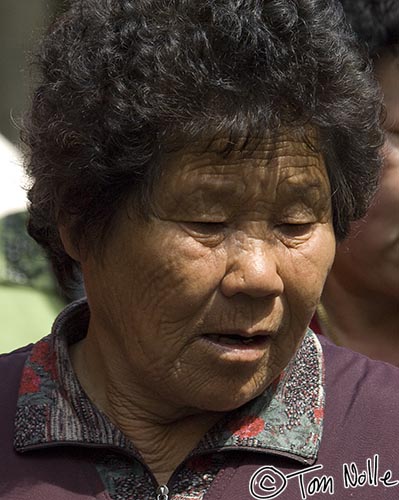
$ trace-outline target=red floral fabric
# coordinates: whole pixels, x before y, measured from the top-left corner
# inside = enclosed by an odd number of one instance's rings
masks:
[[[237,421],[230,422],[228,428],[232,431],[234,435],[240,438],[245,438],[254,437],[264,430],[265,422],[262,418],[255,416],[248,415],[243,417]]]

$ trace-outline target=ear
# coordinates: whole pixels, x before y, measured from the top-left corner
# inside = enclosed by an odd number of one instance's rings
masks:
[[[72,240],[70,233],[70,229],[67,225],[59,224],[58,227],[59,234],[65,251],[71,258],[78,262],[81,262],[82,258],[81,252],[80,248],[75,245]]]

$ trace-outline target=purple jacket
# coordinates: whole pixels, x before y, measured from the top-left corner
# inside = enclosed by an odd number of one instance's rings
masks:
[[[267,451],[246,453],[234,451],[226,455],[226,460],[203,500],[244,500],[278,498],[289,500],[335,498],[339,499],[386,500],[399,499],[399,396],[396,391],[399,381],[399,370],[389,365],[373,361],[360,355],[333,345],[321,338],[326,363],[326,400],[323,436],[316,463],[310,467],[292,457],[277,456]],[[13,448],[14,420],[21,370],[30,351],[28,347],[0,357],[0,498],[6,500],[56,500],[109,499],[95,468],[85,459],[86,450],[78,447],[53,447],[18,455]],[[160,500],[168,498],[160,496]]]

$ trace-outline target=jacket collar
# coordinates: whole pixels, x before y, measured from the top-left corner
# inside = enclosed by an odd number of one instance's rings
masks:
[[[55,322],[52,334],[35,344],[24,368],[15,418],[14,447],[19,452],[61,445],[99,446],[123,450],[140,459],[139,453],[129,439],[101,412],[92,403],[83,390],[74,374],[68,354],[68,345],[73,344],[85,336],[89,318],[88,305],[84,300],[73,303],[62,312]],[[280,376],[263,394],[237,410],[229,413],[207,433],[190,456],[194,456],[212,451],[236,450],[284,455],[306,464],[312,464],[316,460],[322,434],[324,407],[324,359],[321,346],[315,334],[308,330],[297,352]]]

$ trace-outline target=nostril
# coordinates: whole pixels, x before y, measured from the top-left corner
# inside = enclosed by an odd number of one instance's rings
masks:
[[[246,273],[239,271],[233,271],[226,273],[221,283],[221,291],[225,296],[230,297],[240,293],[255,297],[275,297],[281,295],[284,289],[283,281],[276,269],[268,269],[265,273],[264,269],[260,272],[259,270]]]

